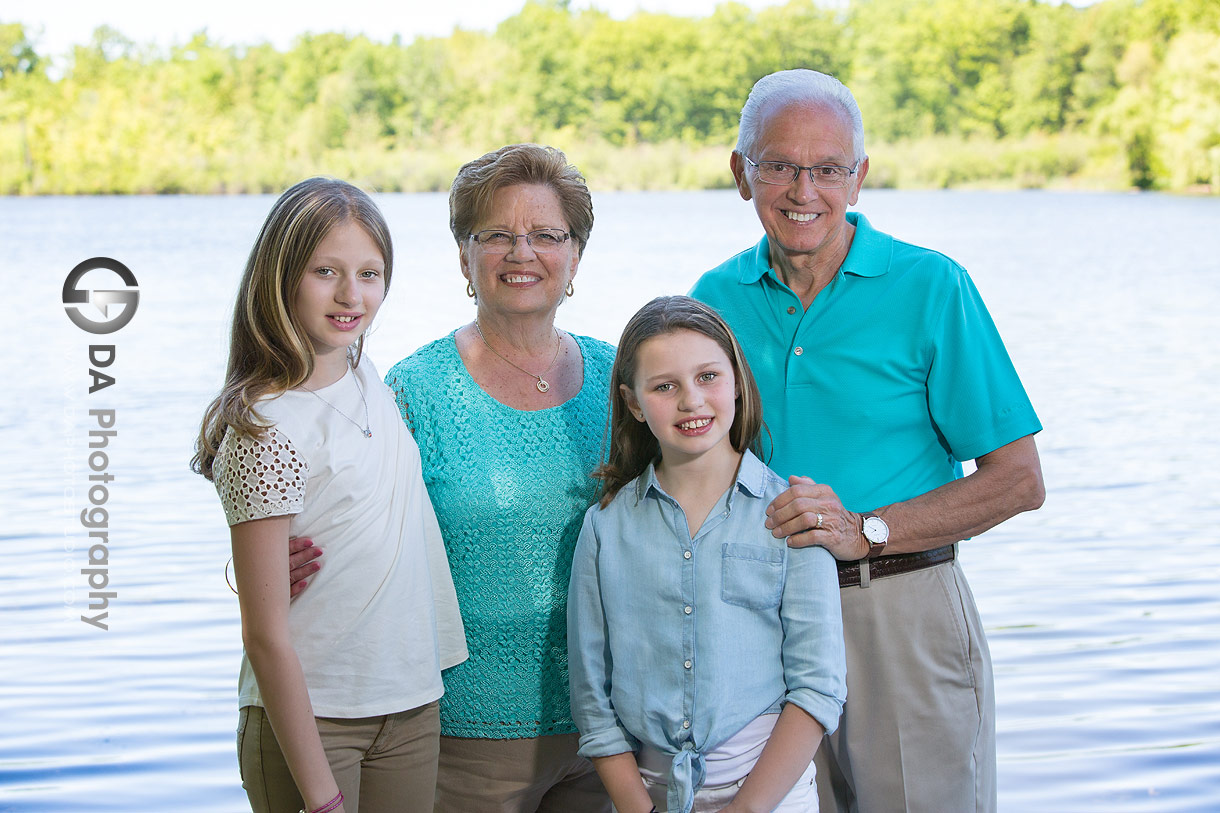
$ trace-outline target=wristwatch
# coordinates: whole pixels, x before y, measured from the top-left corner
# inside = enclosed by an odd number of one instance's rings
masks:
[[[869,550],[866,558],[876,558],[883,553],[888,543],[889,529],[887,523],[879,516],[873,513],[864,513],[862,517],[862,533],[869,545]]]

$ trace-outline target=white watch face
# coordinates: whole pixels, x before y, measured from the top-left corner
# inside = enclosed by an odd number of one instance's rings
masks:
[[[879,517],[869,517],[864,520],[863,527],[863,532],[867,540],[872,544],[882,544],[886,542],[888,538],[888,527],[884,521]]]

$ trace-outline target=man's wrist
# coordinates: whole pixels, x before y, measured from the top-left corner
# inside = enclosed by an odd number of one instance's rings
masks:
[[[888,544],[890,531],[887,523],[876,512],[865,512],[860,515],[860,535],[865,545],[865,552],[863,558],[876,558],[884,553]]]

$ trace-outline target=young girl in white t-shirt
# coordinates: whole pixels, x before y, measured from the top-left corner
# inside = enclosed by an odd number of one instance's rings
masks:
[[[751,452],[763,424],[757,384],[730,329],[712,309],[688,297],[662,297],[643,307],[625,327],[611,377],[611,441],[601,501],[588,510],[574,556],[568,602],[568,636],[572,715],[581,733],[579,754],[591,758],[619,813],[714,811],[776,811],[814,813],[818,809],[812,759],[825,731],[835,729],[845,697],[845,663],[837,568],[824,548],[790,549],[765,528],[766,506],[788,486]]]
[[[238,749],[243,783],[255,813],[429,810],[435,787],[439,736],[437,701],[443,692],[440,671],[466,659],[464,636],[436,519],[423,484],[418,450],[380,376],[362,352],[365,334],[379,310],[392,276],[392,247],[386,222],[368,195],[343,181],[316,177],[290,187],[274,204],[251,252],[237,296],[224,390],[206,411],[192,467],[216,484],[231,529],[233,560],[241,613],[244,650],[239,679]],[[315,587],[291,602],[287,578],[290,537],[311,537],[330,562],[313,580]]]

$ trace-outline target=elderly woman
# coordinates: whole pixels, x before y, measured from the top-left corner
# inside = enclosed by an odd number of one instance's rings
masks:
[[[558,150],[531,144],[506,145],[461,167],[450,192],[450,221],[468,294],[476,303],[476,319],[398,362],[385,377],[420,448],[424,479],[439,520],[465,626],[470,658],[444,673],[445,694],[439,705],[442,731],[436,813],[611,811],[610,800],[591,764],[577,755],[578,735],[569,710],[566,609],[571,560],[585,510],[596,500],[600,484],[590,476],[600,461],[614,348],[603,342],[557,329],[554,318],[562,301],[575,293],[573,281],[593,223],[591,198],[582,176]],[[306,539],[294,544],[294,596],[318,566]]]
[[[593,223],[591,199],[583,178],[560,151],[527,143],[504,147],[462,166],[450,190],[450,221],[468,294],[476,306],[475,320],[411,354],[385,376],[420,447],[426,485],[439,519],[468,636],[470,660],[444,673],[446,691],[441,703],[442,740],[436,811],[610,811],[608,798],[590,763],[577,755],[578,736],[569,711],[565,610],[572,555],[585,509],[596,499],[599,484],[589,476],[600,460],[614,347],[558,329],[554,322],[560,304],[575,292],[573,281]]]

